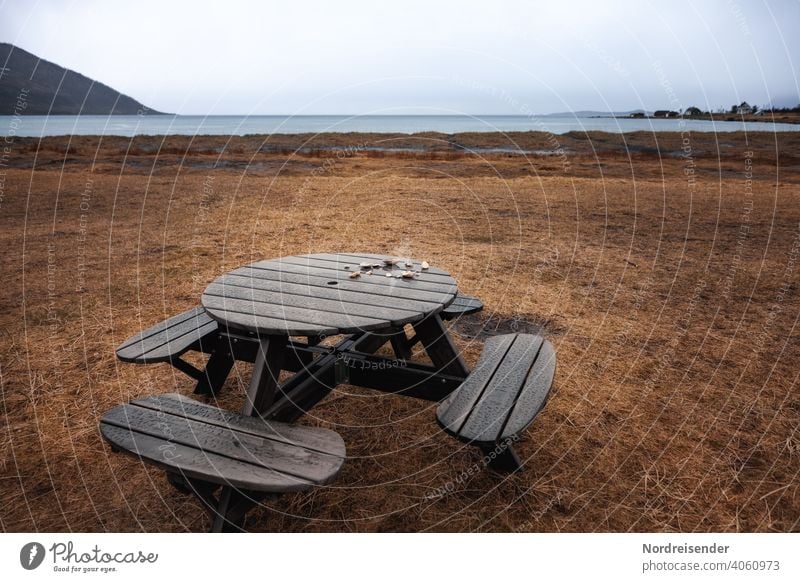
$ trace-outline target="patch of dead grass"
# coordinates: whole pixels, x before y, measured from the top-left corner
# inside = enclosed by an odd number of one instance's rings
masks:
[[[800,221],[794,136],[692,136],[697,152],[697,182],[686,181],[685,161],[664,152],[680,150],[680,136],[660,133],[656,144],[651,136],[566,135],[562,141],[574,152],[568,171],[548,157],[451,155],[449,141],[441,136],[334,136],[313,138],[314,151],[291,153],[309,137],[276,136],[273,151],[263,150],[264,138],[134,139],[129,164],[121,164],[130,139],[75,138],[66,164],[63,139],[17,141],[13,169],[7,170],[2,210],[3,275],[1,324],[0,528],[6,531],[197,531],[207,526],[198,504],[169,487],[161,472],[108,450],[96,429],[102,412],[127,399],[162,392],[191,393],[192,381],[166,366],[135,366],[115,361],[114,347],[139,329],[197,304],[204,286],[221,273],[256,259],[308,252],[358,250],[413,255],[450,270],[464,291],[484,299],[486,312],[455,324],[455,337],[470,364],[477,360],[485,334],[520,328],[541,330],[555,342],[559,359],[556,387],[547,407],[517,445],[527,470],[510,478],[472,469],[481,457],[437,429],[433,405],[345,386],[328,397],[303,422],[334,428],[344,436],[350,456],[338,482],[329,488],[269,500],[248,519],[248,528],[264,531],[797,531],[799,518],[800,404],[797,393],[798,238]],[[423,150],[401,155],[347,154],[317,173],[333,155],[323,148],[382,141]],[[238,409],[250,366],[238,364],[218,404]],[[504,137],[462,135],[460,144],[501,147]],[[520,134],[513,143],[532,149],[548,146],[543,136]],[[744,151],[754,151],[752,192],[744,186]],[[776,171],[775,138],[784,161]]]

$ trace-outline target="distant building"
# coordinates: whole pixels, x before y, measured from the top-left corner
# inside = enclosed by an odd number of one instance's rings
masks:
[[[745,101],[739,105],[735,105],[731,108],[731,112],[736,114],[743,115],[749,115],[753,114],[757,111],[757,107],[751,106]]]
[[[645,113],[643,112],[633,112],[635,113],[631,113],[630,116],[632,118],[643,118],[645,117]]]
[[[658,110],[654,112],[653,116],[657,118],[666,118],[677,117],[679,116],[678,112],[674,111],[666,110]]]
[[[697,107],[693,106],[687,108],[684,112],[684,116],[695,116],[702,115],[703,111]]]

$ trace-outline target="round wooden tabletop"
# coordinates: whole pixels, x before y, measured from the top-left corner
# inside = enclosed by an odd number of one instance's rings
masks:
[[[266,335],[283,335],[310,336],[380,330],[418,321],[445,308],[453,301],[457,293],[457,283],[447,272],[433,267],[424,268],[421,262],[408,262],[404,259],[372,254],[339,253],[302,255],[256,262],[219,277],[206,288],[202,296],[202,305],[210,316],[228,327]]]

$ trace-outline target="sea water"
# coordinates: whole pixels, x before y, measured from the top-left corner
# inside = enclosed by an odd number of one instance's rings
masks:
[[[229,135],[274,134],[304,134],[360,132],[401,133],[436,132],[451,134],[466,132],[514,132],[537,131],[561,134],[572,132],[600,131],[618,133],[641,131],[652,132],[730,132],[734,131],[763,132],[800,131],[800,125],[782,123],[669,119],[555,116],[532,117],[528,116],[407,115],[387,115],[341,116],[337,115],[269,116],[224,116],[150,115],[139,116],[116,115],[112,116],[83,115],[77,116],[0,116],[0,139],[10,137],[34,137],[76,135],[134,136],[139,135]]]

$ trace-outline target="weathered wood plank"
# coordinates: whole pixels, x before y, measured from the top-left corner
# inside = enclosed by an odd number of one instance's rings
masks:
[[[124,429],[195,449],[195,456],[213,454],[274,471],[312,483],[321,484],[329,482],[338,472],[341,462],[339,457],[320,453],[279,441],[255,436],[249,433],[237,431],[235,424],[225,428],[182,417],[157,412],[150,409],[132,405],[121,405],[104,414],[102,423]]]
[[[362,276],[357,281],[364,285],[372,285],[380,287],[397,287],[430,291],[439,293],[456,295],[457,286],[454,280],[434,283],[417,279],[406,279],[390,277],[377,273],[371,276]],[[343,269],[314,267],[289,263],[284,261],[263,261],[250,264],[251,268],[303,275],[309,277],[327,278],[334,281],[349,280],[349,271]],[[394,269],[400,272],[404,270]]]
[[[463,440],[480,444],[499,442],[524,430],[541,410],[546,402],[555,373],[556,357],[553,345],[540,336],[525,334],[511,334],[489,338],[475,370],[465,382],[441,403],[437,411],[437,419],[445,430]]]
[[[200,341],[217,331],[218,324],[206,314],[202,307],[190,311],[195,314],[187,318],[184,314],[156,325],[127,340],[116,351],[117,355],[121,360],[142,363],[166,361],[179,356],[190,348],[195,342]],[[172,324],[166,325],[171,320]],[[158,327],[158,331],[153,330]]]
[[[206,315],[202,307],[197,307],[167,319],[156,324],[129,338],[118,347],[121,349],[138,342],[148,337],[160,333],[166,329],[192,318],[202,318]],[[206,321],[201,321],[200,324],[206,323]]]
[[[158,336],[151,336],[146,343],[129,346],[117,354],[122,361],[134,361],[138,363],[152,363],[168,361],[173,358],[178,357],[187,351],[198,342],[208,339],[212,334],[216,335],[218,328],[217,322],[212,321],[202,326],[184,330],[176,330],[172,328]],[[188,325],[193,322],[184,322]],[[139,351],[138,355],[134,350]]]
[[[445,308],[441,314],[442,319],[449,320],[465,315],[472,314],[483,310],[484,304],[477,298],[459,293],[455,298],[452,303]]]
[[[308,255],[300,255],[303,257],[311,257],[316,259],[327,260],[331,262],[339,262],[351,260],[359,264],[363,262],[383,263],[384,259],[391,259],[403,261],[405,263],[406,259],[411,259],[411,268],[422,271],[422,261],[407,257],[365,253],[338,253],[334,254],[328,253],[317,253]],[[449,273],[441,269],[431,266],[423,272],[429,275],[435,276],[452,277]]]
[[[344,333],[381,328],[387,326],[383,320],[342,314],[322,312],[306,309],[254,302],[249,300],[228,298],[204,293],[201,300],[205,308],[215,317],[224,317],[225,323],[236,324],[247,321],[247,328],[259,333],[270,334],[310,335],[316,333]],[[239,317],[231,317],[235,313]]]
[[[338,285],[333,286],[323,283],[318,286],[313,286],[306,284],[298,284],[234,274],[230,274],[218,278],[215,283],[227,286],[239,286],[245,288],[251,288],[274,293],[279,293],[283,296],[292,295],[324,299],[333,299],[345,302],[354,303],[371,306],[383,306],[394,309],[419,312],[431,310],[441,301],[424,301],[388,293],[376,294],[364,291],[364,286],[359,285],[355,282],[348,288]]]
[[[302,267],[310,273],[324,275],[328,273],[345,274],[358,270],[360,262],[355,260],[351,263],[341,263],[337,266],[334,262],[303,257],[287,257],[275,260],[275,263],[285,266],[289,265]],[[437,287],[441,290],[448,290],[453,284],[453,279],[448,275],[438,275],[432,274],[427,271],[420,271],[417,277],[404,280],[408,282],[429,285],[433,288]],[[371,269],[375,275],[382,276],[384,284],[388,279],[385,275],[389,272],[396,274],[415,269],[409,267],[396,265]],[[345,269],[344,265],[349,265],[350,269]]]
[[[465,421],[458,431],[459,436],[464,439],[493,442],[501,438],[503,428],[524,385],[543,340],[540,336],[525,336],[518,334],[509,350],[498,366],[493,376]]]
[[[363,317],[381,321],[398,322],[404,323],[420,319],[423,315],[417,310],[403,310],[387,306],[366,305],[362,303],[347,302],[337,298],[323,298],[265,291],[251,287],[244,287],[219,283],[213,283],[204,290],[205,295],[215,295],[227,298],[240,299],[253,302],[259,310],[261,305],[273,305],[282,309],[293,307],[349,317]]]
[[[204,454],[195,448],[176,443],[172,443],[163,439],[102,422],[100,426],[101,433],[109,442],[123,452],[145,460],[165,470],[177,471],[187,477],[207,482],[236,487],[248,490],[276,493],[306,490],[314,485],[312,482],[256,465],[240,461],[211,453]]]
[[[307,427],[265,421],[257,417],[247,416],[221,409],[201,403],[179,394],[166,394],[133,401],[133,405],[187,418],[223,428],[235,425],[237,431],[251,434],[258,437],[280,441],[314,451],[341,457],[345,455],[345,449],[342,442],[330,439],[328,432]]]
[[[442,304],[447,304],[452,301],[455,296],[456,291],[443,293],[438,291],[430,291],[409,286],[398,279],[383,278],[395,284],[373,285],[363,285],[363,281],[382,276],[375,274],[370,276],[365,275],[356,280],[348,279],[334,279],[327,277],[312,276],[275,270],[255,268],[248,266],[231,271],[228,275],[238,275],[255,279],[263,279],[269,281],[275,281],[281,284],[295,284],[310,288],[324,287],[375,295],[379,297],[394,297],[419,301],[433,304],[431,308],[435,308]],[[333,279],[336,285],[329,285]]]
[[[510,416],[502,432],[503,437],[516,434],[527,428],[546,403],[552,386],[556,368],[556,355],[555,350],[551,343],[545,340],[542,344],[535,363],[531,369],[522,390]]]
[[[438,413],[438,420],[446,430],[457,435],[492,378],[500,363],[506,355],[515,338],[513,334],[506,335],[490,337],[485,342],[483,351],[474,369],[460,387],[441,403]]]
[[[390,259],[402,261],[403,266],[398,268],[419,271],[421,276],[428,278],[428,280],[437,281],[436,277],[451,278],[450,274],[440,269],[433,267],[423,270],[422,269],[421,261],[410,260],[410,263],[405,261],[407,258],[390,256],[386,255],[370,255],[346,253],[335,254],[325,253],[320,254],[301,255],[290,258],[297,259],[319,261],[325,261],[334,265],[334,268],[342,268],[347,265],[358,268],[360,264],[365,262],[373,264],[381,263],[381,266],[372,268],[378,269],[382,269],[386,267],[383,263],[385,259]]]
[[[243,313],[232,311],[227,311],[223,309],[224,301],[214,303],[210,302],[209,312],[215,317],[223,320],[225,325],[235,330],[258,333],[297,335],[333,335],[339,333],[338,328],[324,325],[319,325],[277,317],[265,317],[251,312]],[[212,311],[214,309],[219,311]]]

